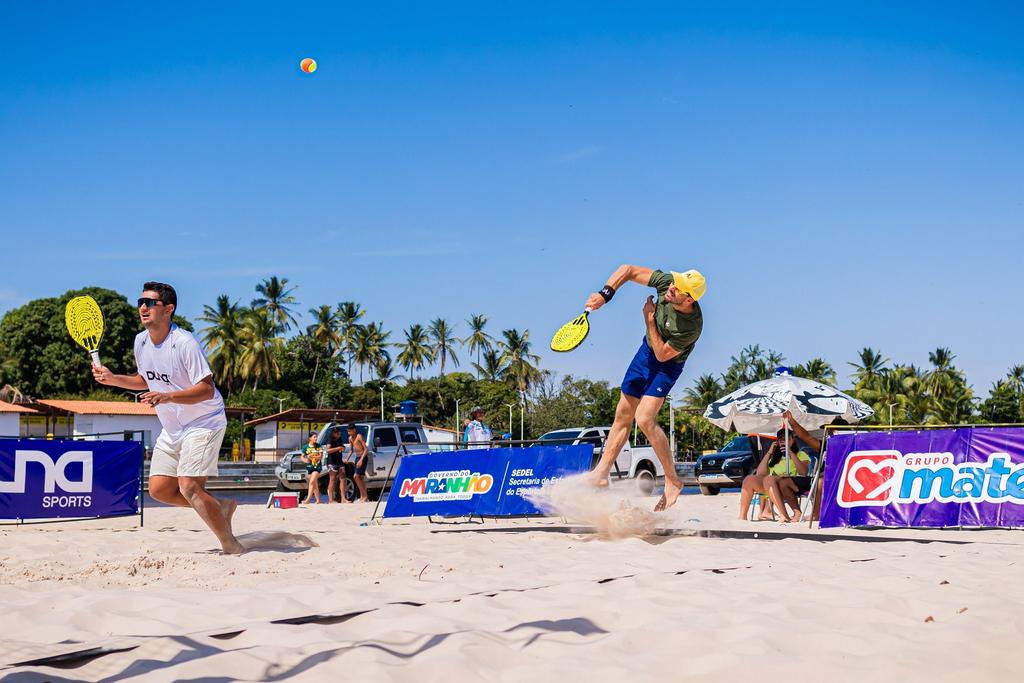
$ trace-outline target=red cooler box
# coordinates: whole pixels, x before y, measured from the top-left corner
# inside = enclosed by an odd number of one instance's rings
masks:
[[[282,509],[297,508],[298,506],[298,493],[290,492],[276,492],[272,494],[272,507]]]

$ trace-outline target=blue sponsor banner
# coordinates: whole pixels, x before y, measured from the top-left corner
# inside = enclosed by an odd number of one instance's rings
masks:
[[[590,467],[594,453],[592,445],[544,446],[463,451],[404,456],[400,461],[383,517],[401,517],[435,515],[456,516],[473,514],[491,516],[545,514],[523,495],[557,479],[587,471]]]
[[[46,440],[17,439],[0,441],[0,519],[42,519],[96,517],[138,514],[141,468],[143,454],[142,445],[137,442]]]

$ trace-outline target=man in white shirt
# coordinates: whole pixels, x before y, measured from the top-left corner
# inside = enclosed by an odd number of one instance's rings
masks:
[[[477,406],[473,408],[470,414],[472,419],[466,426],[464,433],[464,442],[466,442],[468,448],[488,448],[493,436],[491,429],[483,422],[485,412],[482,407]]]
[[[137,374],[115,375],[107,367],[93,367],[94,378],[101,384],[133,390],[147,390],[138,397],[140,401],[154,406],[163,428],[154,446],[149,479],[149,493],[155,499],[165,503],[195,509],[219,540],[225,553],[236,554],[246,551],[232,533],[231,521],[237,502],[229,500],[218,500],[205,491],[206,478],[217,474],[217,459],[226,426],[224,403],[213,382],[212,373],[201,347],[193,335],[172,323],[176,305],[176,292],[169,284],[147,281],[138,302],[140,319],[145,330],[137,335],[134,345]]]

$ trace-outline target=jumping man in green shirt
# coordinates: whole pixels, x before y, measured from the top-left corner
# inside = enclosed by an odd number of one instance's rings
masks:
[[[607,486],[609,475],[615,459],[625,443],[634,418],[652,446],[665,472],[665,493],[654,508],[660,511],[675,504],[683,484],[675,472],[666,435],[657,423],[657,416],[666,397],[679,376],[702,331],[703,322],[701,308],[697,302],[706,291],[705,278],[696,270],[677,273],[630,265],[622,265],[611,275],[602,289],[590,295],[585,306],[594,312],[609,301],[620,286],[626,282],[633,282],[657,289],[657,299],[649,295],[643,307],[646,334],[626,373],[621,386],[622,393],[601,459],[592,474],[594,486]]]

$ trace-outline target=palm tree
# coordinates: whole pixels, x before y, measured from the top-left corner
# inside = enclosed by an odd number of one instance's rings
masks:
[[[540,356],[531,353],[531,343],[529,339],[529,331],[525,330],[521,334],[515,329],[509,329],[502,332],[504,340],[499,342],[501,350],[501,363],[505,366],[503,374],[518,390],[523,398],[531,385],[541,378],[540,370],[535,364],[540,362]]]
[[[244,349],[239,361],[240,374],[245,381],[252,379],[254,389],[258,388],[260,379],[274,380],[280,377],[281,371],[277,358],[283,347],[283,339],[277,336],[279,327],[266,308],[247,310],[241,333]]]
[[[859,387],[868,385],[875,380],[882,371],[889,360],[888,358],[883,358],[882,353],[869,347],[864,347],[859,352],[860,363],[847,363],[854,368],[853,376],[855,380],[855,385]]]
[[[292,293],[295,291],[296,287],[288,287],[288,279],[273,276],[256,285],[256,290],[261,296],[251,302],[252,308],[265,307],[270,315],[270,319],[275,323],[275,333],[287,332],[293,326],[298,324],[289,307],[298,303]]]
[[[1014,365],[1007,373],[1007,380],[1006,382],[1010,389],[1019,397],[1024,395],[1024,365]]]
[[[718,379],[713,375],[709,374],[705,374],[698,377],[695,381],[693,387],[685,390],[683,402],[686,407],[692,409],[698,409],[702,410],[715,401],[722,397],[724,393],[722,385]]]
[[[466,321],[470,328],[471,334],[462,341],[471,355],[476,353],[477,360],[475,367],[480,367],[481,351],[485,352],[491,349],[493,344],[493,338],[483,330],[488,320],[487,316],[482,315],[471,315],[470,319]]]
[[[374,367],[383,354],[387,354],[385,348],[389,345],[386,340],[391,334],[383,330],[383,323],[372,322],[367,325],[357,327],[355,333],[354,359],[360,370],[360,385],[363,381],[363,367]]]
[[[395,373],[395,369],[394,362],[390,355],[387,351],[382,351],[375,363],[373,368],[377,377],[377,381],[382,383],[386,386],[395,384],[402,377]]]
[[[357,337],[357,331],[360,326],[359,321],[366,313],[357,302],[345,301],[339,303],[336,310],[337,332],[340,343],[339,351],[342,350],[348,354],[347,373],[351,376]]]
[[[308,311],[314,318],[314,323],[307,327],[307,335],[311,339],[316,350],[316,363],[311,383],[315,384],[320,361],[323,355],[332,356],[340,344],[336,330],[336,316],[330,305],[322,305],[317,308],[312,308]]]
[[[942,424],[959,424],[973,413],[973,391],[967,386],[965,375],[952,364],[956,356],[947,348],[941,347],[929,353],[929,361],[933,367],[925,376],[924,388],[930,397],[929,411],[933,421]]]
[[[793,367],[793,374],[818,382],[831,385],[835,383],[836,379],[835,371],[828,362],[821,358],[814,358],[799,366]]]
[[[309,313],[313,316],[315,322],[307,327],[307,333],[320,348],[329,355],[333,355],[339,345],[340,341],[336,329],[336,316],[330,305],[322,305],[316,308],[309,309]]]
[[[476,363],[473,364],[478,374],[478,379],[482,379],[492,381],[498,381],[505,372],[505,367],[502,361],[502,354],[497,350],[492,348],[487,350],[483,354],[483,365]]]
[[[748,346],[741,350],[739,357],[732,356],[730,365],[723,375],[724,391],[730,392],[753,382],[771,377],[776,369],[784,360],[784,356],[773,350],[763,351],[758,344]]]
[[[415,380],[415,370],[433,360],[433,351],[429,343],[429,339],[426,332],[420,324],[413,324],[405,333],[405,342],[400,345],[401,350],[397,359],[400,364],[411,372],[411,378]]]
[[[459,361],[454,350],[454,342],[458,339],[452,335],[452,330],[447,321],[441,318],[437,318],[430,323],[429,331],[433,344],[431,349],[433,358],[439,359],[441,375],[445,374],[446,361],[450,358],[452,364],[455,368],[459,366]]]
[[[248,310],[240,307],[238,302],[232,303],[227,295],[219,295],[215,306],[205,305],[203,314],[197,319],[210,324],[201,332],[201,338],[209,353],[209,361],[217,384],[225,387],[226,392],[230,394],[238,374],[240,360],[244,352],[243,339],[243,328],[245,316]]]

